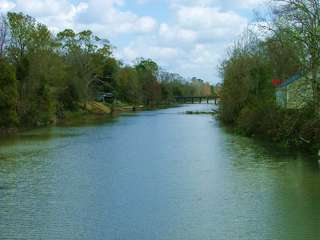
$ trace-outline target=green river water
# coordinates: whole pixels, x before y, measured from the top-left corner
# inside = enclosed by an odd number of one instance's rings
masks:
[[[317,159],[280,149],[229,133],[211,115],[188,115],[183,113],[188,110],[203,111],[213,106],[205,104],[201,105],[194,104],[175,108],[124,115],[113,120],[80,126],[58,127],[36,130],[0,140],[0,239],[55,240],[236,240],[316,240],[320,239],[320,174]]]

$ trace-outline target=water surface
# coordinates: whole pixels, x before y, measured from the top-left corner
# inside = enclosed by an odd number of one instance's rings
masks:
[[[201,105],[187,105],[177,108],[132,114],[103,123],[73,127],[42,129],[28,132],[16,137],[0,140],[0,239],[89,240],[212,240],[250,239],[257,240],[285,240],[320,239],[320,174],[316,161],[305,156],[283,151],[261,144],[249,139],[227,133],[211,115],[187,115],[182,113],[188,110],[202,111],[213,106],[205,104]]]

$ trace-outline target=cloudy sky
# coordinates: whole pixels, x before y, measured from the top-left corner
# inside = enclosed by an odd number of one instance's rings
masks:
[[[128,64],[138,57],[152,58],[168,71],[179,73],[186,77],[195,76],[214,83],[220,81],[217,71],[217,66],[223,57],[226,47],[232,43],[249,23],[254,20],[253,10],[262,7],[262,0],[0,0],[0,11],[22,11],[34,17],[54,31],[59,31],[69,27],[79,31],[89,29],[101,37],[108,38],[116,48],[115,55]]]

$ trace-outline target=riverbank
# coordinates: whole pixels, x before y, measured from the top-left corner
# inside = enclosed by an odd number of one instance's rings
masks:
[[[221,113],[219,113],[218,117],[225,126],[233,131],[234,133],[261,140],[267,141],[283,148],[299,150],[299,151],[306,152],[317,155],[320,148],[320,119],[312,114],[307,109],[291,110],[283,109],[276,106],[269,106],[268,108],[247,106],[242,109],[235,120],[231,122],[226,121],[221,117]]]
[[[146,106],[144,105],[134,105],[118,101],[112,104],[105,103],[93,101],[90,101],[85,104],[81,103],[78,104],[77,110],[71,111],[65,111],[58,113],[49,123],[30,126],[24,126],[22,125],[18,127],[4,128],[0,128],[0,137],[18,134],[24,132],[39,128],[47,127],[60,126],[67,126],[80,125],[89,123],[102,122],[110,120],[119,116],[122,114],[126,113],[142,111],[151,111],[153,110],[170,108],[178,106],[178,104],[174,103],[158,104],[154,104]]]

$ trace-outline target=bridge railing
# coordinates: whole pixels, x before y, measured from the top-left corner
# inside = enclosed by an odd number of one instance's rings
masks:
[[[218,97],[216,96],[176,96],[176,101],[183,101],[185,103],[191,102],[192,103],[202,103],[202,101],[206,101],[208,104],[210,100],[214,100],[216,105],[217,103],[217,101]]]

